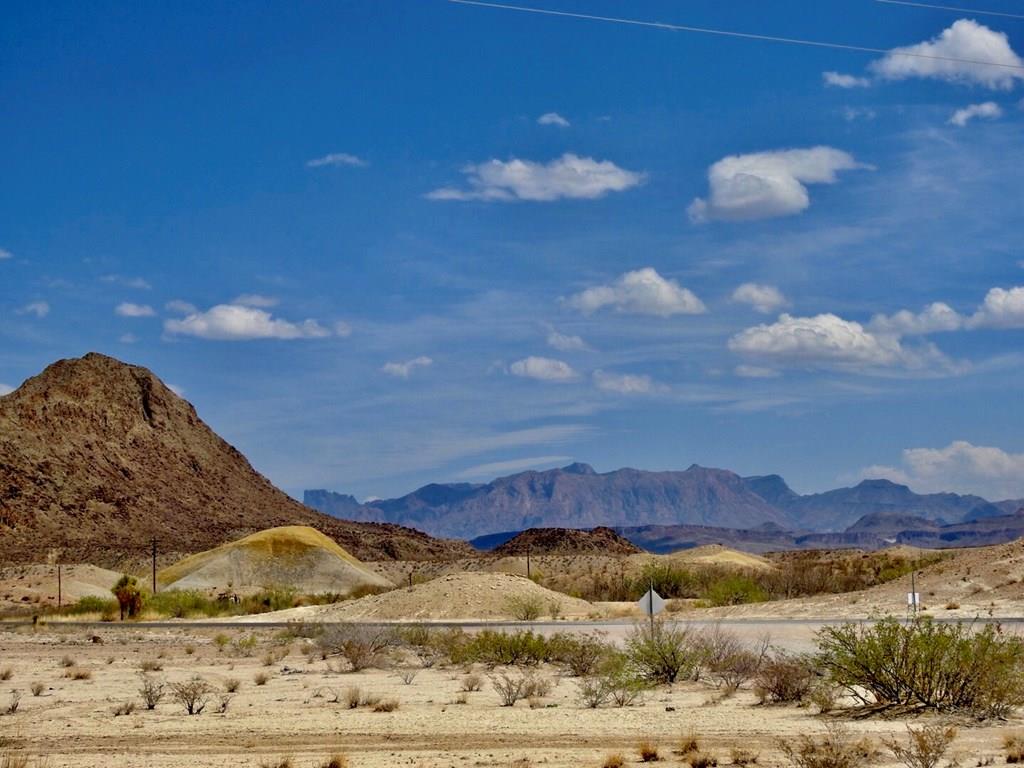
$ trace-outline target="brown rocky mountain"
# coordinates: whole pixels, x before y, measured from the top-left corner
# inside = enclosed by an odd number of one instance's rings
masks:
[[[493,550],[494,554],[504,556],[518,556],[528,554],[540,555],[555,554],[561,555],[572,554],[635,554],[643,551],[608,527],[599,527],[589,530],[558,528],[533,528],[519,533]]]
[[[181,554],[204,550],[268,527],[302,523],[317,528],[361,559],[420,559],[464,556],[474,551],[462,542],[440,540],[400,525],[345,521],[317,512],[290,498],[253,469],[241,453],[218,436],[199,417],[192,406],[169,389],[151,371],[92,352],[81,358],[58,361],[0,400],[0,562],[31,562],[58,556],[63,562],[88,562],[108,566],[144,557],[153,536],[164,554]]]

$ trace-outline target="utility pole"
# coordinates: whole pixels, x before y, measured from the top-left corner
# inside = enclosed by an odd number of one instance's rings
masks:
[[[528,542],[526,552],[526,562],[527,576],[529,580],[531,577],[531,546]]]
[[[152,592],[155,596],[157,592],[157,541],[154,536],[152,539]]]
[[[914,618],[916,619],[918,610],[918,598],[916,588],[916,571],[911,571],[911,601]]]
[[[57,566],[58,608],[62,608],[62,575],[61,564],[58,562]]]

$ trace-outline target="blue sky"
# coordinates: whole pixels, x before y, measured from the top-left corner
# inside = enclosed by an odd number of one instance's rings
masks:
[[[398,495],[428,481],[471,480],[580,460],[599,469],[721,466],[746,474],[779,472],[804,493],[879,475],[905,481],[918,490],[974,491],[995,498],[1024,495],[1021,381],[1024,319],[1024,61],[1024,19],[852,0],[828,2],[545,0],[536,7],[891,49],[918,56],[803,47],[420,0],[246,5],[219,3],[8,3],[0,34],[0,393],[56,359],[98,350],[151,368],[195,404],[201,416],[289,493],[324,486],[365,497]],[[989,0],[977,10],[1019,12],[1014,0]]]

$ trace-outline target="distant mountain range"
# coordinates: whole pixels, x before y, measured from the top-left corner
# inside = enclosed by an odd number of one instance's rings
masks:
[[[978,496],[950,493],[916,494],[909,487],[886,480],[866,480],[854,486],[810,495],[796,494],[779,475],[742,477],[733,472],[694,465],[683,471],[651,472],[627,468],[599,474],[587,464],[577,463],[556,470],[522,472],[483,484],[430,484],[400,498],[359,503],[351,496],[323,490],[306,490],[303,501],[309,506],[345,519],[395,523],[420,529],[433,535],[471,539],[505,531],[512,534],[532,527],[590,529],[604,525],[622,531],[677,527],[757,532],[756,537],[791,541],[824,533],[843,534],[844,539],[890,540],[904,531],[918,531],[934,537],[943,526],[974,526],[982,520],[1007,517],[1012,528],[1024,500],[992,502]]]

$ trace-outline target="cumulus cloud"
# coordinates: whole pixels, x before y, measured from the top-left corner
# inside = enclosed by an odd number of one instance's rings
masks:
[[[668,317],[679,314],[700,314],[706,311],[706,307],[700,299],[688,289],[681,286],[674,280],[664,278],[653,268],[648,267],[625,273],[612,283],[589,288],[568,298],[566,304],[587,314],[609,307],[624,313]]]
[[[186,335],[211,340],[230,340],[280,339],[285,340],[331,337],[331,331],[311,319],[296,323],[274,317],[265,310],[232,304],[215,305],[205,312],[193,312],[180,319],[169,319],[164,322],[164,330],[170,335]]]
[[[24,315],[30,314],[35,316],[38,318],[45,318],[49,313],[51,308],[47,301],[36,301],[26,305],[17,310],[17,314]]]
[[[14,391],[14,388],[9,385],[0,382],[0,396],[3,396],[9,394]]]
[[[942,448],[913,448],[902,451],[900,467],[876,465],[861,469],[860,476],[868,478],[884,478],[909,485],[919,491],[955,491],[976,493],[993,500],[1024,496],[1024,453],[1011,453],[997,447],[975,445],[967,441],[957,440]]]
[[[593,374],[593,380],[596,387],[604,391],[627,395],[640,394],[649,394],[661,388],[653,382],[650,376],[642,375],[609,373],[601,370],[596,370]]]
[[[550,125],[565,128],[571,125],[568,120],[556,112],[549,112],[542,115],[537,119],[537,123],[541,125]]]
[[[758,312],[766,314],[771,313],[784,306],[788,303],[778,288],[770,285],[748,282],[737,287],[732,295],[732,299],[737,302],[746,304],[752,307]]]
[[[739,354],[783,364],[845,367],[853,369],[901,367],[909,369],[922,369],[934,364],[950,368],[950,362],[931,344],[912,350],[903,346],[897,336],[871,333],[859,323],[828,313],[810,317],[798,317],[782,314],[775,323],[758,325],[735,334],[728,342],[729,349]]]
[[[270,308],[276,306],[279,302],[278,298],[257,294],[242,294],[234,299],[232,303],[237,305],[261,308]]]
[[[577,378],[576,372],[564,361],[550,358],[534,356],[529,357],[513,362],[509,368],[510,372],[516,376],[543,381],[556,382],[567,382]]]
[[[421,367],[427,367],[433,364],[433,360],[427,356],[421,356],[405,362],[389,362],[382,366],[381,371],[388,375],[401,378],[408,378],[415,369]]]
[[[1005,33],[995,31],[970,19],[960,19],[932,39],[918,44],[894,49],[882,58],[871,63],[870,68],[879,77],[890,80],[902,80],[910,78],[928,78],[969,85],[978,85],[995,90],[1011,90],[1018,79],[1024,79],[1024,70],[1011,67],[1024,67],[1024,61],[1014,52]],[[972,62],[992,62],[986,64]]]
[[[560,351],[582,351],[590,349],[585,341],[578,335],[568,335],[552,330],[547,337],[547,342],[549,346]]]
[[[997,287],[989,290],[981,306],[977,311],[967,322],[967,326],[971,328],[1000,328],[1005,329],[1024,328],[1024,287],[1019,286],[1008,289]]]
[[[823,81],[826,86],[842,88],[842,89],[863,88],[869,87],[871,83],[870,79],[834,71],[826,71],[822,73]]]
[[[742,364],[735,367],[734,370],[735,375],[744,378],[775,378],[781,376],[780,372],[772,368]]]
[[[923,335],[939,332],[959,331],[964,325],[965,319],[947,304],[935,301],[919,313],[902,310],[891,315],[875,314],[868,326],[873,332],[898,336]]]
[[[313,168],[331,166],[365,167],[368,163],[357,156],[347,153],[330,153],[321,157],[310,160],[306,162],[306,167]]]
[[[149,305],[138,304],[127,302],[123,302],[115,307],[115,312],[118,316],[132,318],[154,317],[156,314],[155,310]]]
[[[600,161],[567,153],[547,164],[513,158],[507,161],[493,160],[463,168],[468,184],[467,188],[443,187],[427,194],[427,198],[432,200],[529,201],[547,202],[562,199],[598,199],[611,192],[623,191],[641,184],[645,178],[644,174],[622,169],[610,161]]]
[[[708,175],[710,191],[709,199],[696,198],[687,209],[691,220],[698,223],[710,220],[749,220],[778,217],[798,214],[810,206],[807,184],[831,184],[836,182],[838,171],[865,168],[846,152],[825,145],[803,149],[793,149],[729,156],[718,161],[709,168]]]
[[[1001,117],[1003,113],[1002,108],[993,101],[983,102],[984,103],[973,104],[955,111],[948,121],[949,124],[964,128],[971,120],[978,118],[992,120]]]

